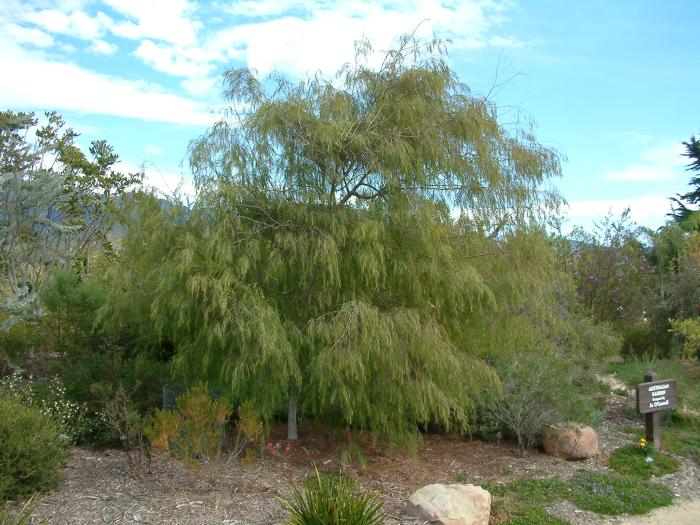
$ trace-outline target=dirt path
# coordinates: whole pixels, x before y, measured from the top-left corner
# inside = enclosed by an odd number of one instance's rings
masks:
[[[639,517],[631,517],[610,522],[616,525],[656,525],[660,524],[679,525],[696,525],[700,524],[700,500],[679,500],[673,506],[656,509],[647,515]]]

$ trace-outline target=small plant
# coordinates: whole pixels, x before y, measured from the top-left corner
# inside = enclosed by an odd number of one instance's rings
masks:
[[[177,399],[177,411],[157,410],[150,425],[145,429],[145,433],[154,449],[168,453],[182,460],[193,471],[203,473],[210,485],[214,485],[217,466],[221,459],[225,424],[228,420],[232,411],[230,402],[224,399],[212,400],[205,385],[200,385],[190,389]]]
[[[50,489],[56,486],[61,478],[59,470],[65,461],[66,441],[59,438],[60,430],[53,420],[41,412],[38,408],[24,405],[15,399],[0,397],[0,501],[32,494],[38,491]]]
[[[614,451],[609,460],[609,464],[610,468],[621,474],[645,479],[649,479],[653,476],[660,476],[678,471],[679,466],[678,462],[673,458],[657,452],[652,448],[648,447],[645,439],[641,437],[639,445],[628,445],[621,447]]]
[[[379,525],[384,522],[385,514],[381,509],[382,504],[376,493],[359,491],[355,483],[345,475],[325,475],[317,472],[315,477],[305,482],[303,491],[296,486],[292,486],[292,494],[290,498],[283,501],[283,505],[289,511],[290,525]]]
[[[119,438],[126,455],[129,474],[136,479],[141,478],[145,472],[150,472],[151,457],[150,452],[150,444],[144,433],[144,422],[142,416],[133,408],[133,403],[121,384],[115,392],[113,398],[106,406],[104,410],[104,417],[106,422]]]
[[[238,420],[236,426],[237,434],[232,454],[237,456],[244,452],[243,461],[248,464],[253,463],[257,456],[257,452],[262,449],[263,438],[265,429],[259,413],[250,402],[245,402],[239,406],[238,413]],[[269,443],[267,447],[269,451]]]

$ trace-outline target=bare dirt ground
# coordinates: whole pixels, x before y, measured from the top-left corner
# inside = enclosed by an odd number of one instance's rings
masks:
[[[301,431],[302,438],[286,453],[269,454],[251,464],[243,464],[236,460],[221,464],[217,470],[217,480],[213,487],[178,461],[166,458],[154,458],[150,473],[138,481],[129,476],[122,452],[72,449],[65,471],[65,481],[59,490],[42,496],[35,503],[32,522],[60,525],[144,523],[170,525],[189,525],[280,524],[285,522],[286,514],[280,499],[290,494],[290,483],[299,483],[315,473],[315,469],[326,472],[340,470],[339,455],[343,443],[322,432],[306,428]],[[582,462],[568,462],[534,452],[522,458],[515,447],[438,435],[426,435],[415,457],[406,454],[390,455],[368,443],[363,447],[368,461],[367,469],[351,468],[350,473],[363,488],[375,490],[384,498],[389,524],[416,525],[420,522],[404,516],[403,511],[408,495],[428,483],[454,483],[458,478],[476,484],[487,481],[506,482],[523,476],[567,478],[580,468],[606,470],[609,454],[616,448],[632,440],[618,429],[640,421],[627,420],[626,410],[631,398],[612,395],[608,417],[599,430],[600,455]],[[669,523],[700,523],[700,468],[690,461],[680,458],[682,465],[681,471],[656,481],[672,487],[679,500],[677,504],[647,517],[614,520],[579,510],[570,502],[560,502],[548,510],[568,519],[575,525],[606,523],[632,524]],[[276,428],[271,437],[281,442],[283,428]]]

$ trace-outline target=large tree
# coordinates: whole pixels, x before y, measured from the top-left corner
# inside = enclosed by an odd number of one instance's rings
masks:
[[[233,103],[228,116],[191,145],[191,163],[199,193],[193,209],[151,210],[150,219],[159,224],[148,243],[169,248],[144,280],[157,284],[152,315],[163,334],[177,343],[176,365],[183,373],[217,375],[238,397],[253,400],[266,416],[288,404],[289,438],[296,438],[296,410],[397,440],[413,437],[418,429],[432,424],[458,433],[468,429],[478,392],[498,383],[491,368],[478,357],[484,353],[470,342],[464,327],[476,313],[509,300],[494,296],[483,261],[519,244],[505,239],[525,233],[557,205],[558,197],[543,185],[560,171],[558,154],[536,142],[529,128],[506,128],[498,122],[496,105],[472,94],[454,75],[436,42],[425,43],[406,36],[375,70],[363,62],[372,49],[361,43],[356,63],[343,68],[334,81],[316,77],[295,83],[278,76],[263,82],[246,69],[227,72],[225,96]],[[516,264],[528,265],[526,253],[506,254]]]
[[[89,157],[75,145],[76,133],[66,128],[63,119],[55,113],[47,113],[43,126],[33,113],[1,111],[0,119],[0,312],[10,313],[0,327],[8,327],[24,314],[32,310],[41,284],[53,268],[73,265],[93,248],[105,244],[109,210],[115,198],[140,179],[140,174],[124,174],[112,169],[119,157],[105,141],[93,141],[89,148]]]

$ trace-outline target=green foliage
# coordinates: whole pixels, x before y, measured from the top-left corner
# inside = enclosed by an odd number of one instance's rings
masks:
[[[203,469],[210,482],[214,483],[212,467],[221,459],[225,425],[232,412],[230,403],[225,399],[211,400],[206,385],[200,385],[191,388],[177,399],[177,412],[156,410],[151,423],[144,431],[153,448],[168,453],[184,461],[191,470],[199,471]]]
[[[579,470],[570,481],[571,491],[568,498],[580,508],[601,514],[611,515],[630,514],[637,515],[646,513],[655,508],[670,505],[674,498],[673,492],[666,486],[642,480],[635,477],[622,476],[615,474],[606,474],[593,471]]]
[[[289,525],[379,525],[384,522],[385,514],[382,510],[381,501],[376,494],[358,490],[355,483],[349,478],[343,475],[331,475],[321,474],[317,472],[315,477],[306,482],[303,491],[293,485],[291,497],[282,502],[289,513]]]
[[[688,228],[698,229],[693,217],[698,211],[688,207],[700,203],[700,175],[694,175],[690,181],[690,185],[694,187],[691,191],[681,195],[677,195],[678,198],[670,198],[676,205],[673,211],[672,215],[675,221]],[[686,168],[690,171],[700,171],[700,143],[695,136],[691,136],[688,142],[682,142],[686,150],[684,154],[690,161]]]
[[[621,330],[621,335],[623,340],[622,347],[622,355],[627,359],[651,359],[655,357],[659,357],[669,354],[662,346],[663,342],[656,337],[656,326],[648,322],[642,321],[625,325]]]
[[[679,463],[673,458],[655,451],[651,446],[643,447],[636,445],[626,445],[615,450],[609,459],[609,467],[621,474],[646,479],[656,476],[660,476],[678,471]]]
[[[671,328],[673,332],[681,336],[684,341],[683,353],[686,358],[700,357],[700,317],[696,317],[680,321],[676,320],[670,320]]]
[[[59,470],[65,460],[66,441],[59,438],[60,430],[50,417],[44,415],[38,408],[25,405],[13,398],[2,396],[0,400],[0,501],[12,499],[55,487],[61,478]]]

